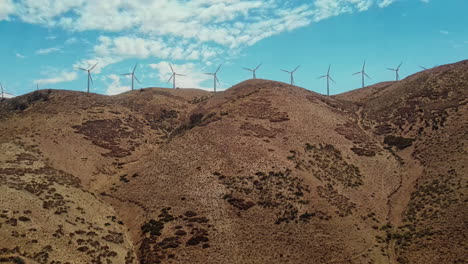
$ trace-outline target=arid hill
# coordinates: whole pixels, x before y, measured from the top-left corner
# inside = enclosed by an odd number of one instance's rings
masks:
[[[44,90],[0,102],[0,261],[35,263],[422,263],[465,263],[467,258],[468,116],[468,60],[421,72],[398,82],[387,82],[330,97],[278,82],[263,80],[248,80],[216,94],[198,90],[149,88],[112,96],[55,90]]]

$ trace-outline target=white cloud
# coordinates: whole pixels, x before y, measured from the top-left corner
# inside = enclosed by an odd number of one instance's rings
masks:
[[[61,51],[61,48],[59,47],[50,47],[52,48],[41,49],[37,50],[36,53],[37,54],[41,55],[57,52]]]
[[[394,0],[383,0],[379,3],[379,7],[382,8],[384,8],[390,5],[394,2],[396,1]]]
[[[440,30],[439,32],[444,35],[448,35],[450,33],[446,30]]]
[[[213,78],[209,75],[204,74],[201,70],[196,64],[192,63],[187,63],[185,64],[172,64],[173,69],[176,73],[185,75],[187,76],[176,76],[176,87],[183,88],[197,88],[207,90],[212,90],[212,88],[202,86],[201,82],[202,83]],[[156,64],[149,64],[149,67],[153,69],[158,70],[158,77],[161,82],[167,83],[168,79],[170,78],[172,73],[168,61],[162,61]],[[172,87],[172,81],[166,87]]]
[[[5,20],[9,20],[9,15],[13,13],[14,13],[15,10],[14,5],[12,0],[0,0],[0,21]]]
[[[23,0],[17,4],[17,10],[16,15],[25,22],[42,24],[53,27],[60,27],[75,31],[99,30],[106,32],[129,32],[143,36],[154,41],[161,41],[161,38],[174,38],[179,42],[184,39],[196,44],[212,44],[232,48],[253,44],[262,39],[308,25],[313,21],[317,21],[341,14],[368,10],[374,2],[379,1],[386,3],[393,0],[317,0],[312,4],[302,4],[294,7],[289,1],[271,0],[189,0],[185,1],[173,0],[160,0],[156,1],[142,0],[119,0],[97,1],[73,0]]]
[[[424,3],[429,3],[429,0],[419,0]]]
[[[54,84],[63,82],[67,82],[72,81],[77,79],[77,73],[75,72],[68,72],[64,71],[60,73],[59,73],[57,77],[55,77],[44,79],[35,80],[34,83],[37,84],[41,85],[50,84]]]
[[[14,54],[17,56],[15,57],[22,59],[26,58],[27,57],[19,53]]]
[[[48,35],[50,36],[46,36],[45,39],[48,40],[55,40],[57,37],[53,35]]]
[[[144,59],[153,57],[165,60],[203,61],[205,63],[217,57],[235,54],[243,47],[250,46],[266,38],[297,29],[318,21],[342,14],[367,11],[374,5],[386,7],[396,0],[324,0],[306,1],[298,4],[299,1],[267,0],[115,0],[97,1],[75,0],[22,0],[16,2],[15,15],[24,22],[39,24],[53,28],[58,27],[71,31],[96,31],[101,34],[91,54],[85,59],[74,64],[84,66],[91,61],[99,61],[98,74],[105,66],[130,58]],[[67,40],[65,44],[71,44]]]
[[[111,81],[111,83],[109,83],[107,88],[105,92],[108,95],[114,95],[122,93],[130,90],[130,86],[122,86],[120,82],[121,77],[115,74],[111,74],[107,76],[107,79]]]

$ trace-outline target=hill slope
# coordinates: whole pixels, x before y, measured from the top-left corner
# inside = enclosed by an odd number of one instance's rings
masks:
[[[419,73],[399,82],[384,83],[333,97],[327,97],[287,84],[263,80],[249,80],[215,95],[205,91],[151,88],[110,97],[66,91],[42,91],[1,102],[0,145],[0,180],[4,195],[2,204],[8,204],[0,219],[0,252],[5,258],[20,257],[41,263],[61,262],[166,263],[455,263],[466,260],[466,205],[467,121],[468,62],[462,62]]]

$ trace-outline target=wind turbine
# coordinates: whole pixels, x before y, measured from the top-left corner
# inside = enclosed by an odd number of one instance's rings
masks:
[[[131,90],[134,90],[134,80],[136,80],[140,85],[141,83],[138,79],[135,74],[135,71],[137,67],[138,63],[136,63],[134,67],[132,72],[131,73],[121,74],[121,76],[126,76],[130,75],[132,79],[132,83]]]
[[[330,64],[326,75],[320,77],[317,79],[326,78],[327,78],[327,96],[329,96],[329,82],[330,80],[334,82],[332,83],[335,83],[336,85],[336,83],[332,78],[330,75],[330,72],[331,66]]]
[[[221,64],[214,73],[205,73],[205,74],[214,76],[214,92],[216,92],[216,84],[217,82],[220,86],[220,83],[217,77],[217,73],[221,67],[223,65]]]
[[[173,87],[175,90],[176,86],[176,76],[187,76],[182,74],[177,74],[173,69],[172,65],[169,62],[170,69],[171,67],[172,74],[168,81],[169,82],[172,78],[173,82]]]
[[[362,88],[366,87],[365,86],[365,77],[366,77],[372,80],[371,77],[367,75],[365,71],[366,62],[365,60],[361,71],[353,74],[354,75],[361,74],[362,76]]]
[[[256,79],[256,70],[258,70],[258,68],[263,64],[261,63],[254,69],[249,69],[244,67],[242,68],[248,71],[251,71],[253,74],[253,79]]]
[[[291,85],[294,85],[294,79],[293,75],[296,70],[300,67],[300,65],[296,67],[293,71],[289,71],[281,69],[281,71],[282,71],[286,72],[290,74]]]
[[[400,80],[399,79],[399,72],[400,68],[403,63],[403,61],[396,69],[388,68],[386,69],[393,71],[395,71],[396,75],[396,81]]]
[[[2,84],[0,83],[1,96],[1,100],[2,99],[6,97],[3,95],[7,94],[12,96],[16,96],[10,93],[5,92]]]
[[[94,66],[88,69],[81,68],[79,67],[78,69],[82,70],[87,72],[88,76],[88,80],[87,93],[89,93],[90,89],[90,80],[92,84],[93,82],[93,80],[91,75],[91,71],[96,67],[98,63],[97,62]]]

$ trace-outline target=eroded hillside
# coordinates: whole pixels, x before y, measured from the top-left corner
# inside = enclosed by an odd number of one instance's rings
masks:
[[[418,263],[462,263],[466,258],[466,231],[467,119],[468,62],[461,62],[419,73],[402,81],[385,83],[333,97],[328,97],[282,83],[263,80],[249,80],[217,94],[196,90],[148,88],[111,97],[67,91],[41,91],[0,102],[0,162],[3,211],[0,220],[0,248],[3,258],[17,258],[40,263],[102,263]]]

